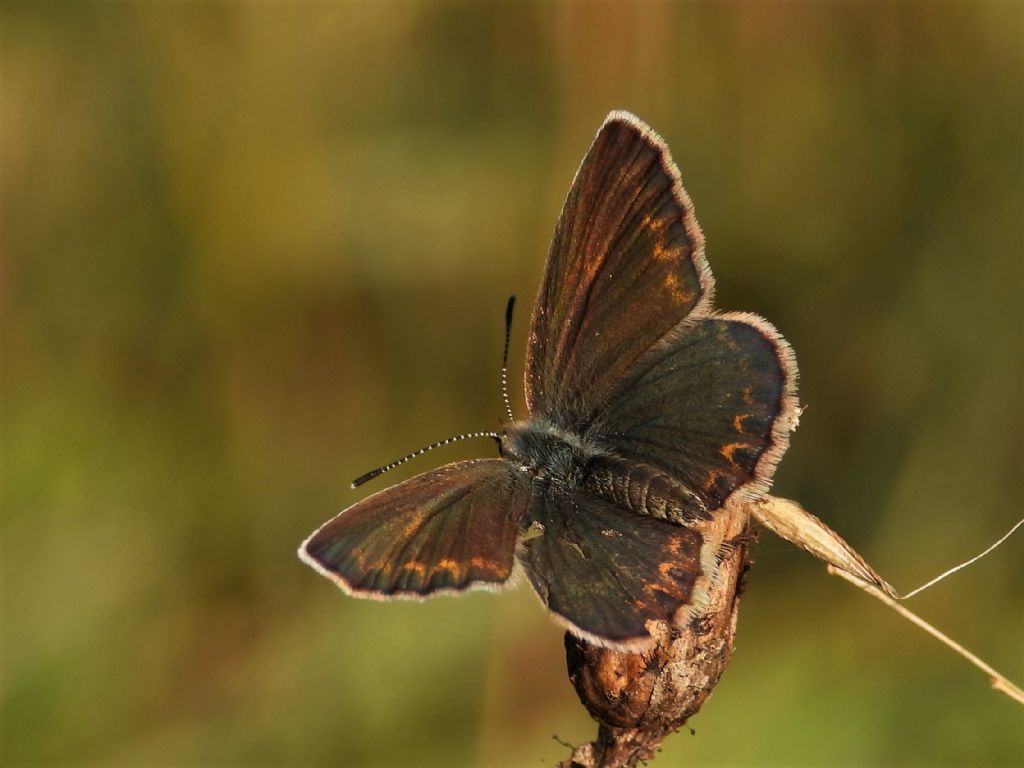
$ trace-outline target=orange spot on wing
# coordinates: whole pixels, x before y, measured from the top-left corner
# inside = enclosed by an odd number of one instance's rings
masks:
[[[755,401],[753,397],[752,389],[752,385],[747,385],[742,388],[741,394],[741,398],[743,403],[747,405],[754,405]]]
[[[664,285],[672,300],[677,303],[682,304],[689,303],[692,299],[692,293],[681,287],[679,277],[675,273],[671,272],[665,276]]]
[[[733,424],[734,430],[738,433],[743,433],[744,431],[743,422],[748,419],[753,415],[751,414],[739,414],[733,418]]]
[[[706,479],[702,486],[702,490],[706,493],[710,492],[714,487],[716,483],[721,476],[721,473],[716,470],[710,470]]]
[[[503,570],[499,564],[480,556],[475,556],[470,559],[470,566],[497,576],[501,575]]]
[[[748,444],[740,442],[735,442],[724,445],[719,449],[719,453],[733,466],[739,468],[733,457],[736,450],[749,447]]]
[[[641,221],[641,228],[648,229],[657,234],[661,234],[667,227],[669,222],[666,218],[653,216],[649,213],[645,213]]]
[[[439,570],[444,570],[449,572],[455,576],[459,576],[461,573],[461,565],[458,561],[448,558],[442,558],[437,562],[436,569]]]
[[[676,248],[667,246],[663,243],[659,242],[655,242],[653,245],[652,254],[653,258],[658,261],[670,261],[675,259],[678,255],[678,251]]]

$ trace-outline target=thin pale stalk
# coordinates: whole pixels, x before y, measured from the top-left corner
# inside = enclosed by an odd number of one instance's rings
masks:
[[[989,676],[993,688],[1002,692],[1024,706],[1024,693],[1021,689],[984,661],[912,612],[885,594],[878,587],[830,564],[827,568],[830,574],[839,576],[862,589],[946,645]]]

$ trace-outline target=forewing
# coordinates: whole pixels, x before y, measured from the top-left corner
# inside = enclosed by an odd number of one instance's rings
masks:
[[[440,590],[457,591],[476,586],[499,585],[508,579],[512,571],[518,522],[526,511],[530,494],[529,484],[522,474],[502,460],[477,460],[451,464],[413,478],[368,497],[326,523],[304,542],[299,551],[300,558],[351,594],[369,597],[423,597]]]
[[[638,462],[666,473],[695,493],[688,503],[695,504],[694,514],[717,509],[736,490],[754,496],[767,491],[775,467],[787,447],[789,434],[797,422],[796,361],[788,344],[769,323],[752,314],[732,313],[719,316],[694,318],[681,324],[631,369],[590,427],[589,436],[626,462]]]
[[[651,129],[630,113],[612,112],[601,127],[574,180],[556,226],[532,320],[527,355],[526,396],[531,413],[566,428],[578,428],[631,365],[692,310],[710,306],[714,284],[703,254],[703,237],[666,145]]]
[[[701,568],[702,535],[696,530],[622,510],[607,502],[582,492],[554,491],[550,485],[546,492],[535,494],[530,515],[541,535],[526,538],[519,553],[529,580],[546,606],[574,633],[596,644],[622,648],[640,649],[652,641],[646,622],[659,620],[677,623],[684,608],[690,603]]]

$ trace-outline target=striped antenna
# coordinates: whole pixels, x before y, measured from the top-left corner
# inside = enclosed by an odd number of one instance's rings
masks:
[[[508,300],[506,311],[505,325],[506,323],[503,358],[501,376],[502,393],[507,416],[510,423],[515,421],[511,408],[508,387],[507,368],[510,340],[513,312],[515,301],[515,296],[511,295]]]
[[[480,431],[461,434],[441,440],[415,451],[395,461],[372,470],[356,478],[350,485],[353,489],[401,465],[434,449],[467,439],[484,437],[496,440],[500,447],[501,433],[489,431]],[[502,393],[507,415],[510,423],[514,421],[508,393],[507,376],[507,367],[513,311],[515,300],[515,295],[509,297],[506,309],[506,326],[501,377]]]
[[[411,460],[432,450],[449,444],[468,439],[486,437],[500,442],[501,436],[499,432],[479,432],[465,433],[444,439],[417,450],[393,462],[370,471],[356,478],[350,485],[353,489]]]

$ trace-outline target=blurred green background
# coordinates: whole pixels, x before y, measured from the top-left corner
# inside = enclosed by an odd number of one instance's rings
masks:
[[[350,600],[295,559],[295,547],[316,526],[365,494],[348,488],[351,477],[439,437],[497,425],[503,302],[511,292],[523,298],[513,341],[517,412],[526,322],[555,218],[577,164],[608,109],[631,108],[668,139],[706,234],[722,309],[758,311],[778,326],[797,350],[805,415],[774,486],[830,523],[896,586],[907,590],[985,547],[1019,518],[1024,442],[1024,5],[1015,2],[736,4],[610,3],[5,3],[1,9],[3,218],[2,761],[6,764],[133,765],[544,766],[568,755],[552,736],[578,744],[596,731],[565,677],[561,635],[528,591],[389,605]],[[669,742],[655,765],[1019,765],[1024,759],[1024,713],[951,652],[767,532],[755,550],[732,664],[705,710]],[[1019,683],[1024,679],[1024,539],[1020,538],[910,604]],[[442,450],[387,477],[390,482],[458,457],[494,453],[486,441]]]

